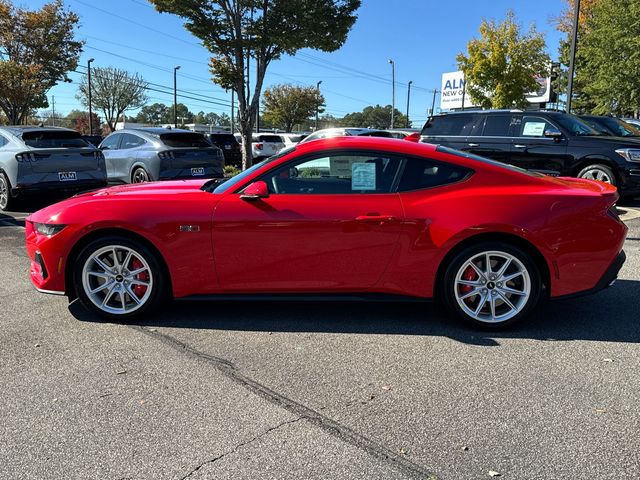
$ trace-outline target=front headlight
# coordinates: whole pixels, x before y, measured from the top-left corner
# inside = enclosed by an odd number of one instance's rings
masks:
[[[58,224],[54,224],[34,223],[34,228],[36,231],[38,233],[45,236],[51,236],[55,235],[65,228],[66,225]]]
[[[628,161],[631,162],[640,162],[640,149],[617,149],[616,152]]]

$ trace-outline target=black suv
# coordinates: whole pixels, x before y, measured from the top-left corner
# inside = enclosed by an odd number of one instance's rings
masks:
[[[231,165],[240,168],[242,167],[242,154],[240,145],[233,134],[229,133],[208,133],[204,135],[212,144],[220,148],[224,154],[225,165]]]
[[[601,180],[616,185],[622,195],[631,196],[640,194],[640,139],[623,138],[602,135],[575,116],[560,112],[540,111],[534,112],[490,110],[486,111],[464,111],[433,116],[428,119],[421,133],[421,142],[439,144],[521,167],[526,169],[548,174]]]

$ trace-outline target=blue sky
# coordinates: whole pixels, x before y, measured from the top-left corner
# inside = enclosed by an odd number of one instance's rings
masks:
[[[330,53],[308,50],[272,63],[265,78],[265,86],[281,83],[312,85],[322,79],[321,89],[326,101],[327,112],[339,117],[372,104],[391,104],[391,66],[387,61],[394,58],[396,75],[396,107],[404,113],[406,109],[407,81],[412,80],[410,116],[418,125],[425,120],[432,101],[432,90],[440,87],[441,73],[456,70],[455,55],[466,50],[466,43],[477,35],[481,19],[503,19],[508,9],[512,9],[524,27],[532,23],[545,34],[550,55],[555,58],[561,36],[554,28],[552,19],[560,15],[565,2],[558,0],[433,1],[429,0],[363,0],[356,22],[347,41],[340,50]],[[158,14],[146,0],[65,0],[66,6],[79,14],[82,21],[77,35],[87,42],[80,61],[83,66],[90,57],[95,59],[93,66],[112,66],[139,73],[146,81],[171,88],[173,84],[173,67],[179,64],[178,87],[197,99],[178,98],[194,112],[202,111],[227,112],[230,95],[211,82],[207,65],[210,54],[183,27],[180,18],[167,14]],[[75,96],[81,74],[71,73],[74,84],[57,85],[48,94],[55,96],[56,112],[65,113],[80,106]],[[150,102],[172,103],[172,95],[149,91]],[[16,1],[30,9],[41,7],[45,0]]]

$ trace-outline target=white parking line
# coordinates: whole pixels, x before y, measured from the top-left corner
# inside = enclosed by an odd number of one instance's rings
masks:
[[[624,212],[624,213],[620,215],[620,218],[625,222],[636,218],[640,218],[640,209],[637,209],[629,207],[618,207],[618,210]]]

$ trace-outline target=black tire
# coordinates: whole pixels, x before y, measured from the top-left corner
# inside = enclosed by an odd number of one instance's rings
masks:
[[[16,198],[12,196],[11,191],[11,184],[8,178],[4,172],[0,172],[0,211],[11,211],[16,209],[17,203]]]
[[[77,297],[87,310],[94,313],[107,320],[125,323],[135,318],[140,317],[153,311],[169,296],[166,287],[167,283],[164,278],[165,270],[156,254],[145,245],[137,240],[116,236],[110,236],[92,241],[82,249],[75,262],[73,276],[73,282]],[[85,267],[105,271],[96,264],[88,263],[90,258],[102,250],[108,249],[108,247],[116,247],[119,257],[119,262],[123,264],[127,249],[133,252],[130,262],[116,275],[118,269],[114,268],[107,276],[114,275],[110,280],[94,278],[92,274],[85,275]],[[136,261],[143,267],[148,266],[149,273],[146,277],[134,276],[132,279],[149,282],[148,295],[146,288],[139,298],[135,289],[140,287],[132,285],[131,281],[127,282],[126,274],[130,272],[132,267],[137,269]],[[102,308],[95,303],[102,298],[102,291],[90,297],[91,293],[87,289],[102,286],[102,281],[115,284],[114,296],[107,300],[106,308]],[[109,254],[105,252],[105,257],[100,258],[107,266],[112,267],[112,262],[108,262]],[[127,290],[127,286],[137,298],[142,300],[141,304],[137,304]],[[122,312],[112,311],[119,300],[122,307]],[[106,288],[105,296],[112,291]],[[146,266],[141,263],[141,259],[146,262]],[[127,312],[125,304],[130,304]]]
[[[600,164],[592,164],[581,169],[577,176],[579,178],[602,181],[606,183],[610,183],[612,185],[617,186],[617,181],[615,175],[613,171],[608,165]]]
[[[150,176],[147,171],[143,168],[142,167],[138,167],[133,170],[131,177],[131,183],[140,183],[149,182],[150,180]]]
[[[540,301],[543,285],[539,269],[529,254],[519,248],[504,242],[482,242],[468,247],[459,252],[449,263],[444,273],[440,290],[441,298],[446,308],[452,316],[478,329],[489,330],[501,330],[527,317]],[[481,277],[468,263],[472,260],[480,262],[479,270],[488,273],[482,265],[482,255],[488,252],[494,252],[489,261],[492,266],[492,274]],[[505,292],[504,288],[514,291],[526,291],[528,286],[528,297]],[[512,257],[500,278],[489,278],[500,273],[501,268],[507,261],[507,257]],[[512,280],[502,281],[521,270],[526,272]],[[460,285],[459,281],[477,282],[477,286]],[[469,280],[460,277],[465,275],[468,269],[471,272]],[[466,299],[459,299],[466,293],[471,295]],[[475,316],[472,310],[480,308],[479,313]],[[470,291],[459,291],[468,287]],[[509,300],[509,305],[503,299]],[[466,264],[467,269],[463,270]]]

